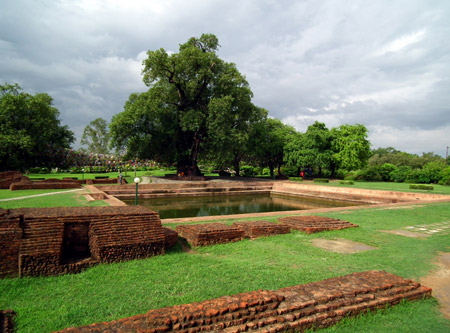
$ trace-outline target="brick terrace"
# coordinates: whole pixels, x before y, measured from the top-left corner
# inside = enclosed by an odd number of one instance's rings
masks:
[[[104,323],[98,323],[76,328],[68,328],[60,332],[94,332],[106,331],[129,332],[164,332],[168,331],[189,332],[211,331],[234,332],[243,332],[255,330],[263,332],[284,332],[290,330],[301,331],[311,328],[321,328],[333,325],[347,316],[354,316],[375,309],[383,309],[388,304],[393,305],[398,304],[402,299],[413,300],[431,296],[431,289],[414,282],[383,271],[368,271],[272,291],[261,290],[229,296],[225,296],[197,303],[173,306],[160,309],[151,310],[145,314]]]
[[[207,224],[187,225],[181,225],[176,227],[176,231],[178,232],[179,236],[185,238],[193,247],[202,246],[239,241],[244,239],[245,231],[237,226],[231,226],[220,223],[211,223]]]
[[[91,207],[25,208],[10,210],[0,210],[0,275],[7,276],[30,276],[74,273],[98,263],[106,263],[147,257],[164,253],[165,237],[158,214],[142,206],[127,206],[125,207]]]
[[[237,226],[245,231],[245,237],[252,239],[265,236],[269,236],[279,234],[285,234],[290,233],[290,227],[286,225],[273,223],[274,222],[262,221],[252,221],[248,222],[237,222],[233,223],[233,226]]]
[[[303,231],[309,234],[323,231],[334,230],[339,230],[354,227],[358,227],[358,225],[349,222],[331,218],[319,216],[293,216],[289,217],[283,217],[278,219],[278,223],[284,224],[288,226],[292,229]]]

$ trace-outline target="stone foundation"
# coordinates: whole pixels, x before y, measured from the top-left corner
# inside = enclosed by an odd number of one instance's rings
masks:
[[[237,222],[233,223],[233,226],[237,226],[245,231],[245,237],[252,239],[260,237],[269,236],[279,234],[285,234],[290,233],[290,227],[286,225],[274,223],[266,221],[251,221],[249,222]]]
[[[31,276],[76,273],[95,264],[115,262],[164,254],[165,250],[165,237],[158,214],[142,206],[126,206],[124,207],[90,207],[26,208],[10,210],[0,210],[0,276]]]
[[[431,295],[431,289],[414,282],[383,271],[368,271],[317,282],[285,288],[273,291],[261,290],[229,296],[225,296],[197,303],[173,306],[160,309],[151,310],[145,314],[113,321],[93,324],[76,328],[68,328],[60,332],[101,332],[106,331],[129,332],[165,332],[170,331],[189,332],[217,331],[234,333],[258,330],[270,332],[302,331],[312,328],[322,328],[331,326],[348,316],[355,316],[370,310],[383,309],[387,305],[394,305],[404,300],[418,300]]]
[[[185,238],[193,247],[211,245],[236,241],[244,240],[245,231],[237,226],[230,226],[220,223],[211,223],[207,224],[187,225],[180,225],[176,227],[176,231],[178,232],[179,236]]]
[[[308,234],[320,232],[324,231],[337,230],[354,227],[358,227],[358,225],[349,222],[331,218],[319,216],[291,216],[287,217],[278,218],[278,222],[288,226],[292,229],[299,230],[307,233]]]

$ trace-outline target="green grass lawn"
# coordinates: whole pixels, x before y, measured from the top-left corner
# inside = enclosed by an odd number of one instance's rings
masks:
[[[318,183],[307,181],[302,182],[298,182],[301,184],[311,184],[324,186],[345,187],[366,189],[391,191],[412,192],[420,193],[441,194],[450,195],[450,186],[441,185],[435,184],[430,184],[435,188],[429,191],[423,190],[412,190],[408,188],[410,184],[406,183],[382,182],[371,182],[355,181],[354,185],[340,184],[339,181],[333,181],[329,183]]]
[[[425,275],[434,267],[432,262],[438,253],[450,251],[450,235],[437,234],[425,239],[415,239],[382,232],[378,230],[403,228],[412,225],[449,221],[450,203],[416,205],[407,209],[387,209],[375,208],[356,210],[349,212],[331,212],[322,215],[344,219],[361,227],[309,235],[296,231],[288,234],[199,248],[186,254],[178,245],[163,256],[93,267],[79,274],[54,277],[12,278],[0,280],[0,309],[12,308],[18,313],[17,324],[18,332],[46,332],[98,322],[107,321],[143,313],[151,309],[192,302],[259,289],[276,289],[366,270],[385,270],[391,273],[416,280]],[[449,323],[438,311],[438,305],[435,298],[416,302],[406,302],[385,310],[345,321],[341,324],[325,331],[336,332],[449,332]],[[377,247],[377,250],[351,254],[342,254],[330,252],[312,246],[311,241],[316,238],[342,238],[360,242]]]
[[[23,190],[17,191],[3,190],[0,190],[0,199],[15,198],[25,196],[32,196],[37,194],[52,193],[58,193],[53,195],[26,198],[8,201],[0,201],[0,208],[7,209],[30,207],[66,207],[89,206],[103,206],[108,204],[103,201],[98,201],[88,202],[83,195],[83,191],[63,193],[68,190]]]

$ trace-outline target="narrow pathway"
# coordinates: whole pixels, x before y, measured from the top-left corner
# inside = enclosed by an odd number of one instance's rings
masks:
[[[73,192],[79,191],[83,191],[85,189],[83,188],[81,189],[75,189],[71,190],[63,191],[48,193],[38,194],[26,196],[11,198],[4,199],[0,199],[0,202],[10,201],[17,200],[27,199],[31,198],[38,197],[46,196],[59,194]]]

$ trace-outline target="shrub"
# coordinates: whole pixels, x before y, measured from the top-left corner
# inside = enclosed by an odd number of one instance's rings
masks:
[[[424,184],[410,184],[409,187],[409,189],[413,189],[426,190],[433,190],[434,188],[433,186]]]
[[[293,177],[297,176],[298,169],[297,167],[289,166],[283,166],[281,169],[282,173],[287,176],[293,176]],[[270,174],[270,171],[267,167],[263,172],[266,170],[268,175]]]
[[[323,178],[315,178],[314,181],[315,182],[325,183],[329,183],[329,179]]]
[[[241,176],[246,177],[254,177],[255,175],[254,168],[251,166],[245,165],[240,168],[240,172]]]
[[[340,180],[339,182],[340,184],[349,185],[354,185],[354,181],[352,180]]]
[[[344,180],[356,180],[358,175],[358,172],[356,171],[351,171],[349,172],[344,176]]]
[[[303,181],[303,178],[301,177],[289,177],[289,180],[292,181]]]
[[[400,166],[399,168],[391,172],[389,176],[392,181],[400,183],[405,181],[408,177],[409,175],[412,171],[411,167],[407,166]]]
[[[450,185],[450,166],[449,166],[442,170],[441,177],[440,181],[439,179],[439,184],[442,185]]]
[[[409,173],[407,178],[405,181],[405,182],[412,183],[420,183],[429,184],[430,182],[430,178],[428,174],[423,170],[419,169],[414,169],[416,170],[413,170]]]
[[[263,168],[261,167],[255,167],[253,170],[255,175],[262,175]]]
[[[381,168],[381,166],[371,166],[365,169],[361,170],[360,170],[357,178],[358,180],[375,181],[382,181]]]
[[[390,176],[390,174],[398,169],[395,165],[389,163],[385,163],[380,167],[379,172],[379,173],[383,181],[388,181],[392,180]]]

